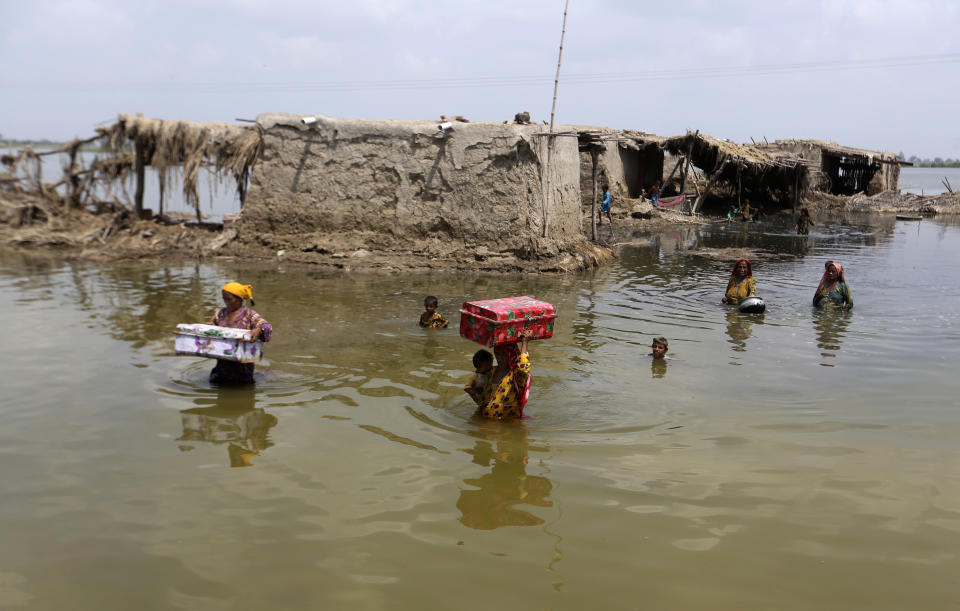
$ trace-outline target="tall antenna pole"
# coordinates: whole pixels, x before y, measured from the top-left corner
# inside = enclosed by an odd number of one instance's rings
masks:
[[[563,46],[569,2],[569,0],[565,0],[560,46],[558,56],[558,62],[555,79],[549,129],[545,170],[545,177],[542,202],[543,221],[544,225],[543,230],[543,237],[546,238],[549,234],[549,201],[551,188],[550,179],[550,168],[551,154],[554,142],[553,132],[559,77],[561,67]]]
[[[557,98],[558,85],[561,66],[563,47],[569,0],[565,0],[565,5],[562,25],[562,29],[560,45],[558,57],[558,63],[556,72],[553,97],[550,122],[550,132],[553,132],[555,110]]]

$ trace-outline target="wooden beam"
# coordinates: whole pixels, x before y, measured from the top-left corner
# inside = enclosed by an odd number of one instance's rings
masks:
[[[742,191],[742,181],[741,177],[743,164],[738,161],[737,170],[737,207],[738,211],[741,207]]]
[[[711,178],[701,195],[697,197],[691,209],[691,215],[696,214],[700,206],[701,206],[707,195],[719,179],[727,165],[733,161],[728,160],[723,162]]]
[[[694,134],[689,143],[686,154],[686,163],[683,171],[681,174],[681,182],[679,192],[681,196],[684,192],[687,173],[689,169],[690,159],[692,155],[692,150],[699,133],[698,129]]]
[[[158,173],[159,183],[159,207],[158,215],[162,216],[164,212],[164,199],[165,191],[166,173],[165,169],[161,169]]]
[[[800,170],[801,164],[798,163],[795,167],[794,174],[795,172],[795,177],[793,195],[793,207],[795,214],[798,208],[799,194],[799,184]]]
[[[143,203],[145,176],[145,169],[143,145],[138,141],[135,146],[135,161],[136,187],[134,199],[134,206],[138,219],[142,218],[143,214]]]
[[[591,240],[597,241],[597,211],[598,189],[598,179],[599,169],[598,164],[599,150],[594,146],[591,150],[592,166],[592,172],[593,194],[591,212]]]
[[[685,156],[681,155],[678,160],[673,169],[666,179],[663,183],[664,185],[668,184],[673,177],[680,165],[684,161],[684,157]]]

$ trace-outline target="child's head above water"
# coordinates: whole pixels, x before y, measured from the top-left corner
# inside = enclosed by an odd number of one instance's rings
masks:
[[[474,354],[472,361],[476,371],[482,373],[488,372],[492,368],[493,360],[493,356],[489,351],[481,349]]]
[[[668,340],[664,337],[657,337],[652,340],[651,348],[652,350],[652,354],[654,358],[662,358],[666,353],[668,349]]]
[[[431,313],[437,310],[438,305],[438,301],[437,297],[431,295],[424,298],[424,306],[426,311]]]

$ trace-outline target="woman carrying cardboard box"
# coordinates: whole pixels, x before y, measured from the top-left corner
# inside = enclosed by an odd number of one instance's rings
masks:
[[[221,294],[225,307],[218,310],[208,323],[214,326],[251,330],[250,338],[243,341],[269,341],[272,335],[272,325],[251,308],[244,306],[244,300],[248,300],[253,306],[252,285],[244,285],[237,282],[229,282],[222,287]],[[210,375],[210,382],[219,385],[253,384],[254,364],[218,359]]]

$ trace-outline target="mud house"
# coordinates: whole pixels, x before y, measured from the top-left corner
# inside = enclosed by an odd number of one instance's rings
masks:
[[[594,199],[594,184],[609,184],[613,192],[625,197],[636,198],[647,192],[656,181],[662,180],[664,194],[685,193],[690,196],[684,208],[692,211],[725,209],[730,204],[739,205],[745,198],[768,203],[780,209],[795,206],[804,193],[810,190],[842,195],[864,192],[871,194],[898,189],[899,162],[893,154],[844,147],[835,143],[811,140],[788,140],[765,143],[740,144],[696,132],[669,138],[641,132],[591,127],[577,127],[580,149],[580,184],[583,204],[588,207]],[[703,189],[693,168],[703,171]]]
[[[698,193],[691,208],[695,212],[705,207],[718,206],[726,207],[731,203],[740,204],[746,197],[755,202],[762,201],[781,209],[795,206],[808,184],[808,167],[795,156],[787,152],[767,151],[756,145],[739,144],[690,131],[686,135],[669,138],[664,146],[673,155],[694,165],[704,171],[707,181],[702,191],[697,188]]]
[[[501,252],[507,251],[520,255],[551,252],[581,238],[579,215],[579,161],[576,137],[547,135],[544,127],[536,125],[456,122],[442,125],[430,121],[337,119],[320,116],[265,114],[256,119],[262,136],[260,157],[252,171],[241,224],[245,230],[273,236],[275,245],[323,250],[358,248],[400,249],[420,252],[439,239],[447,243],[444,249],[475,249],[482,246]],[[547,167],[549,138],[554,141]]]
[[[151,216],[143,207],[145,166],[159,175],[161,213],[166,185],[180,182],[185,200],[193,205],[200,222],[197,174],[204,169],[234,184],[243,213],[221,245],[233,240],[315,258],[365,250],[385,254],[461,261],[515,258],[518,269],[574,269],[610,256],[585,240],[583,207],[595,202],[597,187],[607,182],[618,197],[638,198],[662,180],[664,196],[682,192],[674,210],[720,212],[747,197],[772,209],[796,207],[806,189],[843,194],[896,190],[900,164],[894,156],[810,139],[739,144],[695,132],[668,138],[638,131],[564,125],[551,132],[541,125],[513,122],[490,122],[343,119],[314,115],[266,114],[244,124],[198,123],[120,115],[114,124],[98,128],[96,136],[49,152],[24,151],[3,161],[11,169],[4,181],[17,181],[16,168],[35,161],[37,188],[59,194],[73,207],[96,205],[100,187],[120,186],[129,203],[144,217]],[[41,182],[39,157],[57,153],[68,153],[69,162],[59,183]],[[80,145],[105,139],[110,151],[84,166],[77,159]],[[130,198],[125,187],[132,177],[136,190]]]
[[[595,127],[576,127],[580,154],[580,184],[583,204],[589,206],[594,198],[594,174],[599,185],[608,184],[613,192],[623,197],[637,198],[648,192],[653,185],[662,179],[664,164],[664,153],[663,144],[666,138],[643,132]]]
[[[767,150],[794,155],[809,168],[809,178],[808,187],[837,195],[850,195],[861,192],[872,195],[885,191],[898,189],[900,166],[909,164],[899,161],[893,153],[879,152],[842,146],[835,143],[817,140],[778,140],[766,146]]]
[[[197,169],[208,168],[220,178],[235,180],[242,211],[236,225],[239,239],[286,252],[333,254],[364,250],[438,258],[479,259],[509,257],[527,261],[551,260],[536,267],[571,269],[609,257],[609,252],[588,244],[581,232],[578,142],[575,131],[562,127],[549,134],[545,127],[536,124],[339,119],[316,115],[263,114],[251,125],[203,124],[121,115],[115,124],[97,130],[124,161],[123,176],[136,175],[135,207],[143,214],[143,168],[148,165],[162,175],[176,165],[182,173],[183,192],[188,202],[197,203]]]

